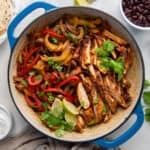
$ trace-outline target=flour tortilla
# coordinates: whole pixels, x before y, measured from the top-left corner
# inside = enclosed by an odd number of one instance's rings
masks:
[[[0,0],[0,35],[1,35],[5,32],[6,32],[8,25],[10,20],[13,15],[13,10],[12,1],[10,0]]]

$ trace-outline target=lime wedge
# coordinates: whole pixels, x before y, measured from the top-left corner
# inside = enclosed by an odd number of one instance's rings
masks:
[[[81,6],[86,6],[90,4],[86,1],[88,0],[74,0],[74,5]]]
[[[64,99],[63,100],[62,102],[65,109],[65,110],[74,115],[80,114],[79,113],[77,107],[68,101]]]
[[[67,123],[74,127],[76,124],[77,120],[76,115],[72,115],[71,113],[65,112],[65,119]]]
[[[61,116],[63,112],[63,108],[62,101],[60,99],[56,98],[55,99],[52,105],[51,110],[52,114],[56,117],[60,117]]]

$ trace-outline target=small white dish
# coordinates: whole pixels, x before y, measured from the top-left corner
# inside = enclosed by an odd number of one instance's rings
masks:
[[[2,140],[7,137],[10,132],[10,131],[12,127],[12,120],[10,112],[7,110],[7,108],[0,104],[0,140]]]
[[[121,14],[126,22],[131,26],[137,29],[141,30],[146,31],[150,30],[150,27],[144,27],[134,24],[132,21],[131,22],[125,14],[123,9],[123,5],[122,4],[123,0],[120,0],[120,8]]]

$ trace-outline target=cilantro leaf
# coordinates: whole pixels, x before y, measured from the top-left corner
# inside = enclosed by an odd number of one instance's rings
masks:
[[[58,39],[57,39],[53,37],[51,39],[52,43],[57,45],[59,43]]]
[[[21,79],[20,83],[26,87],[28,87],[28,83],[25,79]]]
[[[114,50],[115,46],[113,42],[109,40],[107,40],[103,42],[102,45],[103,49],[110,53]]]
[[[48,99],[49,102],[53,102],[55,98],[53,94],[51,93],[47,93]]]
[[[73,40],[73,36],[71,32],[68,32],[66,36],[68,40]]]
[[[96,103],[97,105],[99,101],[98,98],[95,98],[93,101],[94,106]]]
[[[39,74],[35,76],[35,79],[38,80],[42,79],[44,77],[40,74]]]
[[[150,81],[149,80],[145,80],[144,83],[144,87],[146,88],[150,86]]]
[[[57,71],[62,71],[63,67],[59,64],[61,63],[59,62],[54,61],[51,57],[48,59],[48,64],[54,69],[59,70]]]
[[[106,115],[108,111],[108,107],[107,109],[106,105],[103,105],[102,112],[103,115]]]
[[[64,135],[64,126],[61,126],[60,128],[55,131],[55,136],[60,137]]]
[[[104,58],[99,59],[101,60],[100,65],[100,67],[103,67],[108,70],[112,70],[117,74],[118,78],[119,81],[121,78],[122,78],[124,70],[124,60],[120,58],[119,58],[116,60],[114,60],[108,57]]]
[[[42,102],[42,104],[46,112],[48,109],[48,103],[46,102]]]
[[[150,91],[146,91],[143,93],[143,97],[144,103],[150,105]]]
[[[96,52],[98,56],[106,57],[109,56],[110,53],[105,50],[101,47],[99,47],[95,49]]]

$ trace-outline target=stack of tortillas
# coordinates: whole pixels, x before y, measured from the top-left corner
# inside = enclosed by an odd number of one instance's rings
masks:
[[[10,20],[13,15],[13,8],[12,1],[10,0],[0,0],[0,35],[1,35],[6,32],[8,25]]]

